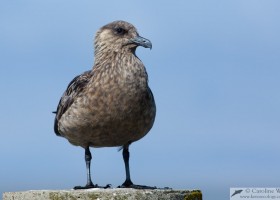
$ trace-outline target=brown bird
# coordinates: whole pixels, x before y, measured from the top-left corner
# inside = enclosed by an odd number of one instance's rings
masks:
[[[85,150],[85,157],[87,172],[87,183],[85,187],[78,186],[74,189],[86,189],[88,188],[101,187],[91,181],[90,164],[92,158],[89,147],[122,147],[126,173],[126,181],[119,187],[144,188],[155,188],[147,186],[133,184],[130,177],[129,162],[129,145],[145,136],[153,126],[156,113],[156,108],[153,95],[148,85],[148,76],[145,67],[142,62],[135,54],[136,49],[139,45],[148,48],[152,48],[152,43],[139,35],[135,27],[130,23],[123,21],[115,21],[104,26],[97,31],[95,39],[95,61],[92,70],[87,71],[75,77],[69,84],[66,90],[60,100],[57,108],[54,126],[55,135],[65,137],[71,144],[83,147]]]

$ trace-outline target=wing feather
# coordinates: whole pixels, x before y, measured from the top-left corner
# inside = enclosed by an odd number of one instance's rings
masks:
[[[67,87],[66,91],[63,94],[61,98],[57,107],[57,109],[54,113],[56,114],[54,124],[54,132],[57,134],[55,135],[61,136],[61,135],[58,129],[58,123],[61,117],[68,109],[73,103],[78,95],[82,92],[92,76],[93,72],[91,70],[85,72],[80,75],[76,76],[69,84]]]

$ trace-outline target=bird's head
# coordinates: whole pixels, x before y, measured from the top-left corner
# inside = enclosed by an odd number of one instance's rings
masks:
[[[135,50],[138,46],[142,46],[146,48],[152,48],[152,43],[147,39],[140,36],[139,35],[135,27],[131,24],[127,22],[123,21],[114,21],[100,28],[98,32],[96,33],[95,42],[95,49],[96,53],[99,52],[109,51],[118,52],[125,52],[130,51],[134,52]]]

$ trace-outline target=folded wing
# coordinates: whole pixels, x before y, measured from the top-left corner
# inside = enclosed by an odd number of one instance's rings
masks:
[[[56,112],[54,112],[56,115],[54,125],[54,132],[57,134],[55,135],[61,136],[58,129],[58,121],[59,121],[61,117],[73,103],[80,93],[82,92],[92,76],[93,72],[91,71],[87,71],[82,74],[75,77],[68,85],[66,90],[62,96],[57,107],[57,108]]]

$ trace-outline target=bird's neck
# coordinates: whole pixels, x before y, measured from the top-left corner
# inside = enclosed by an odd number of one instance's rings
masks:
[[[94,66],[99,63],[105,61],[112,61],[119,58],[120,57],[128,57],[132,56],[136,57],[135,53],[136,49],[136,48],[116,48],[108,49],[108,47],[103,46],[99,46],[95,48],[95,56],[94,54],[95,59]]]
[[[93,70],[98,71],[101,73],[108,74],[112,75],[117,77],[119,83],[129,84],[131,83],[136,84],[142,88],[144,88],[148,87],[148,76],[145,68],[143,64],[139,58],[132,52],[117,52],[113,51],[115,52],[109,52],[103,53],[99,55],[96,55]]]

